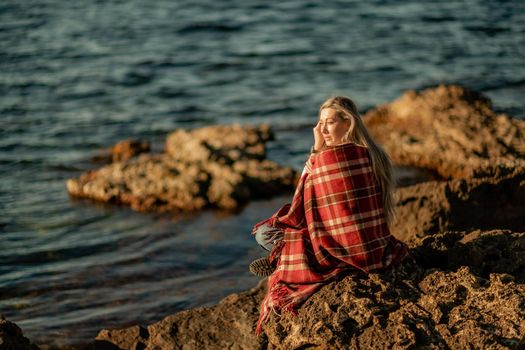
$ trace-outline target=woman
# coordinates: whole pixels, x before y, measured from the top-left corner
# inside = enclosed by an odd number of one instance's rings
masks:
[[[319,120],[314,129],[314,146],[297,187],[291,204],[287,204],[271,217],[255,225],[253,231],[259,244],[271,252],[269,257],[254,261],[249,268],[258,275],[270,275],[268,282],[268,292],[261,305],[261,312],[256,331],[258,335],[271,310],[276,312],[287,311],[294,312],[297,307],[324,284],[357,269],[367,273],[390,268],[405,258],[408,252],[407,247],[392,236],[389,230],[394,214],[392,167],[389,157],[382,148],[377,145],[369,134],[353,101],[347,97],[336,96],[325,101],[320,107]]]

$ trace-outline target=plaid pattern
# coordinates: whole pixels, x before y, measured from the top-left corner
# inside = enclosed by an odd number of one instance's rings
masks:
[[[255,225],[253,232],[266,227],[270,230],[281,230],[284,234],[283,239],[274,245],[270,258],[273,263],[277,263],[277,268],[268,281],[268,292],[261,305],[261,312],[256,331],[258,335],[271,310],[294,312],[295,308],[324,284],[353,269],[357,269],[368,272],[379,269],[386,269],[404,259],[408,252],[407,246],[396,240],[390,233],[384,214],[381,188],[374,175],[369,154],[367,148],[352,143],[348,143],[330,148],[310,158],[307,164],[307,170],[300,179],[291,204],[287,204],[271,217]]]

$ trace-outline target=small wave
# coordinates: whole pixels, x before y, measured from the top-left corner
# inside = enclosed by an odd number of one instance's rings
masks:
[[[421,20],[425,22],[438,23],[449,22],[457,20],[455,17],[451,16],[440,16],[442,17],[434,16],[429,16],[425,15],[421,17]]]
[[[493,26],[473,25],[467,26],[463,27],[468,31],[482,33],[488,36],[493,36],[497,35],[501,33],[509,32],[510,30],[509,28],[498,26]]]
[[[199,62],[195,61],[178,61],[176,62],[171,59],[165,59],[163,60],[144,60],[139,62],[135,64],[136,67],[141,68],[145,67],[154,69],[161,68],[185,67],[193,66],[199,64]]]
[[[282,49],[280,50],[272,50],[255,52],[253,51],[242,53],[233,53],[232,56],[237,57],[249,58],[252,57],[270,57],[293,56],[298,56],[307,55],[313,53],[313,50],[287,49]]]
[[[153,70],[131,70],[133,71],[128,71],[125,75],[118,80],[113,82],[119,85],[127,86],[131,87],[143,85],[149,83],[154,80],[155,74]]]
[[[291,106],[282,106],[278,107],[275,107],[263,108],[245,112],[244,111],[243,115],[250,116],[262,116],[279,115],[287,113],[294,112],[295,110],[296,109]]]
[[[99,89],[94,90],[82,92],[70,92],[59,95],[58,98],[62,100],[76,100],[94,98],[102,97],[107,95],[107,91]]]
[[[4,94],[11,90],[16,89],[23,91],[30,90],[28,89],[43,88],[51,88],[52,86],[44,83],[32,81],[27,81],[25,82],[14,82],[0,83],[0,92]],[[9,58],[6,59],[9,60]]]
[[[167,86],[160,86],[154,94],[156,96],[163,98],[187,97],[191,95],[188,91],[180,88],[176,88]]]
[[[115,244],[100,243],[94,244],[82,246],[72,246],[59,249],[49,249],[39,250],[22,254],[15,254],[4,256],[1,258],[2,265],[25,266],[33,266],[51,263],[52,262],[63,262],[72,259],[77,259],[80,257],[101,254],[107,252],[111,252],[115,250],[116,246]]]
[[[42,18],[41,19],[35,18],[30,18],[22,20],[6,21],[0,25],[0,33],[6,33],[19,31],[23,31],[34,30],[47,24],[46,20]]]
[[[247,62],[231,61],[224,61],[220,62],[215,62],[204,64],[202,67],[203,70],[214,71],[226,69],[230,68],[241,69],[245,67],[249,68],[248,64]]]
[[[204,22],[194,23],[184,26],[177,31],[177,33],[182,34],[192,33],[197,32],[232,32],[239,31],[243,29],[243,25],[223,24],[212,23]]]

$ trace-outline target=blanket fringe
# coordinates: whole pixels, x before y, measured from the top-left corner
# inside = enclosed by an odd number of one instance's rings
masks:
[[[275,315],[280,316],[283,312],[287,312],[297,316],[296,305],[294,302],[293,298],[290,298],[290,293],[289,289],[285,286],[277,284],[272,289],[267,295],[263,301],[261,308],[260,316],[257,323],[256,330],[256,336],[259,336],[262,332],[262,328],[267,322],[272,311]]]

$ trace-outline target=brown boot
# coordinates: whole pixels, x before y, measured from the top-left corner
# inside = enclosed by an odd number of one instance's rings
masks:
[[[272,266],[268,258],[267,257],[263,257],[255,260],[249,265],[249,268],[250,272],[259,277],[266,277],[270,275],[274,272],[275,268],[276,267]]]

